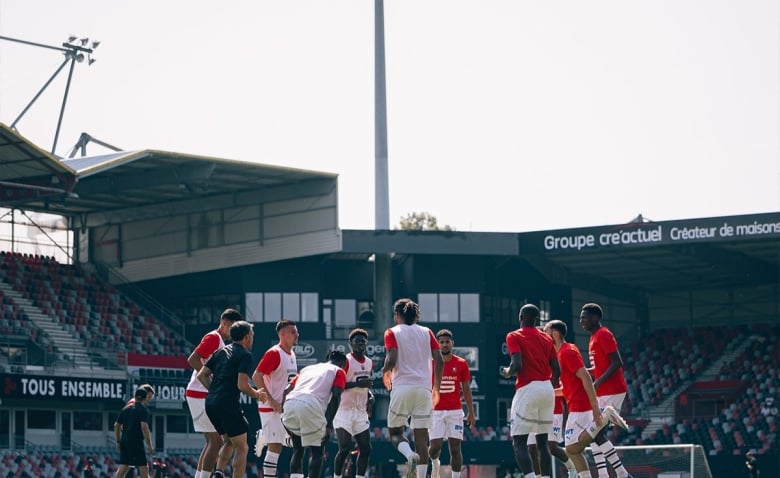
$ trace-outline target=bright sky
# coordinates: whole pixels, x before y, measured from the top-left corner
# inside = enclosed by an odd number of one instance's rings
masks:
[[[780,211],[780,8],[777,0],[613,0],[540,2],[509,0],[385,0],[391,226],[411,211],[427,211],[458,230],[511,232],[623,223],[641,213],[652,220],[663,220]],[[373,0],[211,1],[0,0],[0,35],[58,46],[71,34],[101,41],[92,66],[82,63],[76,67],[56,153],[67,156],[82,131],[127,150],[150,148],[338,173],[341,228],[374,228]],[[0,40],[0,121],[10,125],[62,61],[60,53]],[[16,126],[21,134],[50,150],[65,84],[66,69]],[[108,151],[90,144],[90,155]]]

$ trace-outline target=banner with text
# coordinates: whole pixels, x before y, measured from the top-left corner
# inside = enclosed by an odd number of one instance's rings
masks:
[[[123,400],[129,398],[126,381],[113,379],[81,378],[16,375],[9,374],[0,374],[0,380],[2,380],[2,399],[77,400],[82,401]]]
[[[523,233],[519,234],[519,254],[540,253],[566,253],[595,250],[704,242],[776,238],[780,237],[780,212],[753,215],[733,216],[673,221],[633,223],[609,226]]]

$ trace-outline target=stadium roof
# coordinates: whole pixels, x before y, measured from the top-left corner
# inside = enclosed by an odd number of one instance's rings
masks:
[[[97,156],[60,160],[40,150],[32,143],[20,137],[8,128],[4,128],[0,150],[0,159],[3,163],[15,165],[15,170],[3,167],[3,173],[9,175],[2,181],[29,182],[40,177],[48,168],[56,172],[44,178],[67,176],[72,178],[67,190],[46,189],[49,194],[16,194],[6,200],[4,196],[0,199],[0,207],[11,207],[72,217],[78,216],[81,225],[93,225],[114,220],[125,221],[200,210],[207,204],[209,208],[239,206],[263,202],[322,194],[335,188],[337,175],[333,174],[194,155],[154,150],[128,151]]]
[[[0,123],[0,204],[9,207],[16,207],[20,205],[55,197],[63,197],[69,195],[76,183],[76,175],[74,171],[51,154],[41,149],[5,124]]]

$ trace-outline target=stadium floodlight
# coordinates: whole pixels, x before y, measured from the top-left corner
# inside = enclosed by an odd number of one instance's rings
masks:
[[[72,34],[67,37],[67,41],[62,43],[61,46],[48,45],[4,36],[0,36],[0,40],[4,40],[22,44],[60,51],[64,54],[65,59],[54,72],[11,124],[10,127],[16,130],[16,125],[41,95],[68,63],[70,63],[69,73],[66,84],[54,137],[51,153],[55,154],[58,139],[69,91],[74,68],[76,63],[82,63],[86,58],[88,65],[92,65],[96,61],[92,56],[94,50],[101,42],[93,40],[91,48],[86,46],[90,41],[88,37],[79,38]]]

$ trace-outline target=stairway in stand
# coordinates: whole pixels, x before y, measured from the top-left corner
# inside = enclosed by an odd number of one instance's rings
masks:
[[[31,301],[15,290],[6,282],[0,281],[0,289],[6,297],[10,297],[37,327],[47,333],[59,353],[67,357],[68,361],[73,367],[86,368],[103,368],[93,362],[86,352],[85,344],[77,337],[63,328],[55,319],[45,313]],[[63,366],[63,363],[57,363],[58,366]]]

